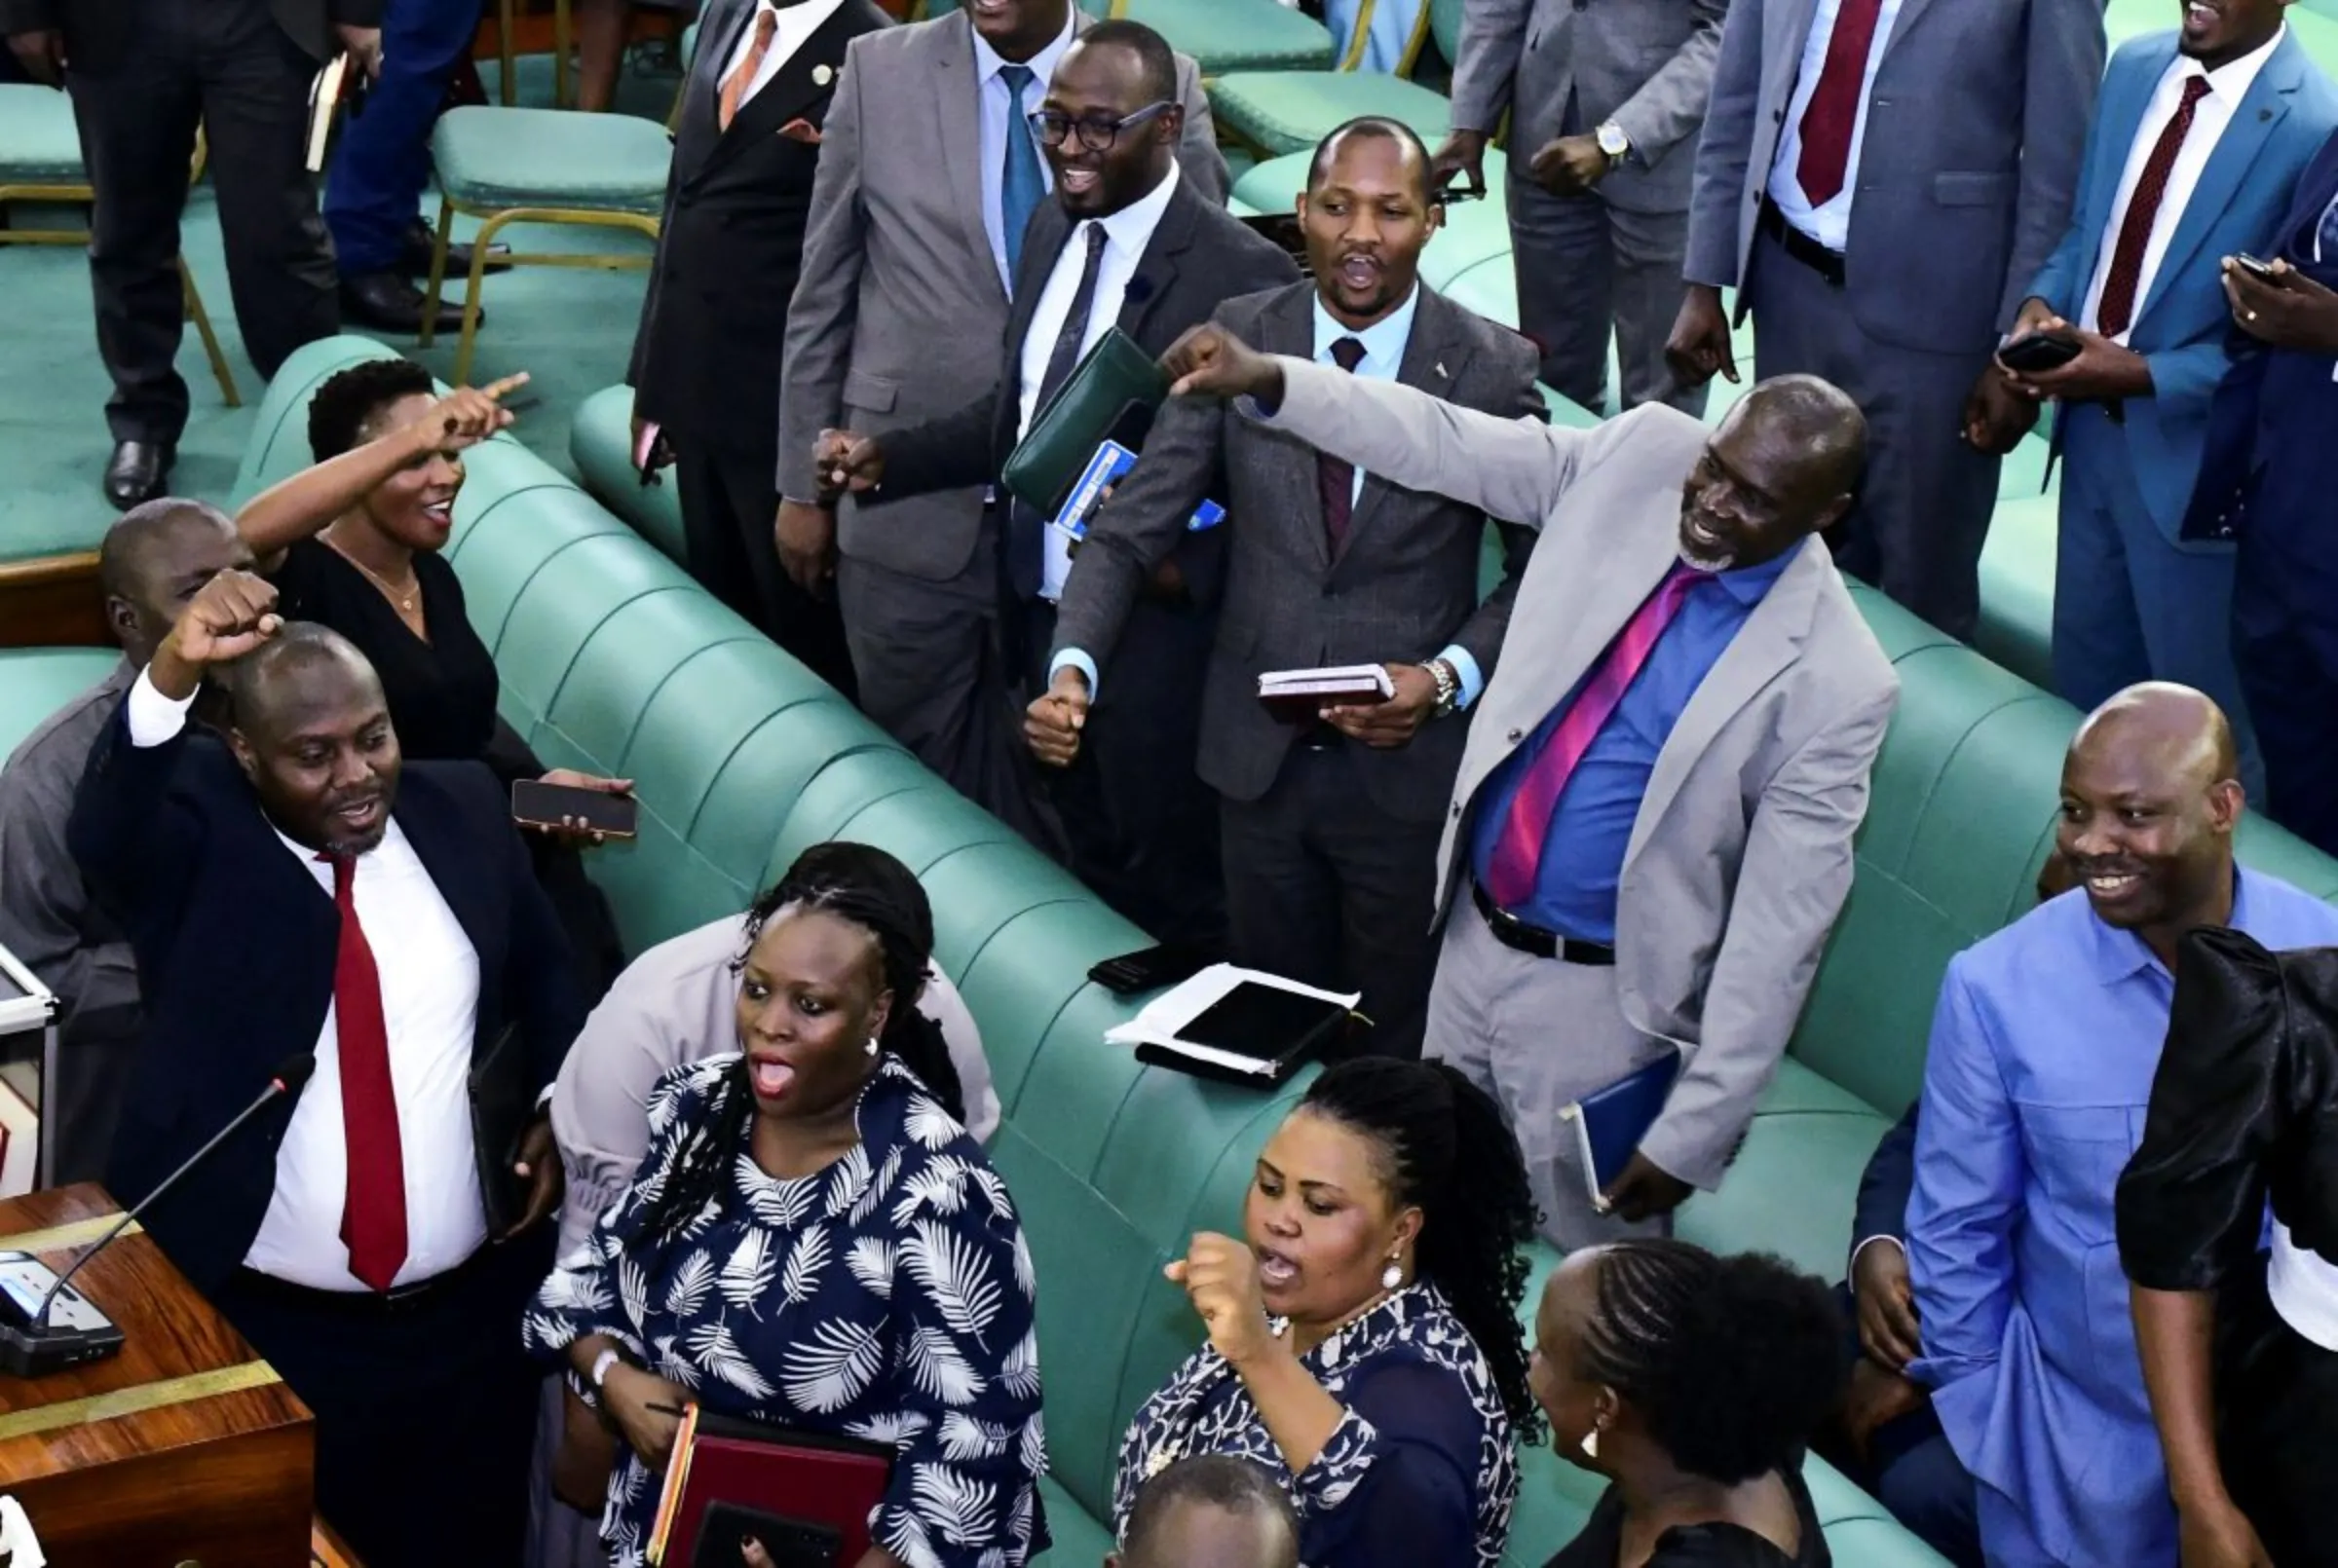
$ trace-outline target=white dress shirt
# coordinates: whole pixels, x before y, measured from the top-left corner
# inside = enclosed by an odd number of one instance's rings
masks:
[[[477,1181],[469,1089],[479,985],[477,953],[394,818],[380,846],[358,861],[352,893],[379,973],[403,1163],[408,1251],[396,1284],[425,1281],[466,1261],[487,1240],[487,1223]],[[358,1292],[369,1288],[352,1273],[342,1235],[348,1169],[335,1010],[329,1005],[316,1048],[316,1072],[295,1105],[278,1152],[274,1195],[244,1263],[258,1272],[313,1288]],[[191,702],[168,699],[142,671],[127,701],[127,723],[133,746],[164,744],[182,730]],[[331,900],[334,883],[331,866],[279,832],[279,839]]]
[[[1045,372],[1075,297],[1085,268],[1089,230],[1100,227],[1106,235],[1094,295],[1078,351],[1084,355],[1118,320],[1130,280],[1177,187],[1180,174],[1174,160],[1162,181],[1147,196],[1109,217],[1082,220],[1074,227],[1037,302],[1021,346],[1018,439],[1029,430]],[[1071,567],[1070,541],[1060,529],[1046,528],[1040,595],[1051,603],[1059,600]]]
[[[1008,265],[1003,217],[1003,160],[1009,125],[1028,136],[1028,125],[1016,123],[1040,107],[1051,82],[1052,72],[1072,43],[1076,14],[1075,9],[1060,36],[1025,62],[1034,74],[1018,105],[999,73],[1006,63],[976,31],[971,35],[977,81],[979,132],[984,226],[1001,284],[1011,294],[1014,280]],[[1035,138],[1034,143],[1043,193],[1053,192],[1053,171]]]
[[[1782,217],[1792,227],[1838,253],[1845,250],[1874,80],[1897,21],[1902,0],[1883,0],[1863,75],[1841,189],[1826,203],[1814,207],[1799,186],[1797,171],[1802,150],[1800,126],[1823,74],[1829,47],[1839,13],[1840,0],[1818,0],[1766,189]]]
[[[2209,88],[2197,103],[2190,129],[2178,151],[2147,241],[2135,289],[2129,326],[2141,313],[2175,230],[2217,143],[2264,65],[2286,32],[2285,25],[2263,47],[2215,70],[2206,70],[2198,59],[2181,55],[2168,67],[2145,110],[2129,152],[2079,319],[2080,326],[2093,331],[2130,205],[2155,145],[2180,106],[2186,81],[2204,77]],[[2121,332],[2113,340],[2125,345],[2129,334]]]
[[[741,106],[768,85],[804,43],[840,9],[844,0],[802,0],[787,6],[774,5],[773,0],[759,0],[717,82],[727,82],[744,64],[752,46],[760,17],[766,13],[775,14],[776,21],[772,43],[756,72],[743,89],[737,100]]]
[[[2286,1324],[2296,1332],[2327,1352],[2338,1353],[2338,1266],[2297,1246],[2288,1228],[2276,1219],[2272,1224],[2268,1292],[2274,1306]]]

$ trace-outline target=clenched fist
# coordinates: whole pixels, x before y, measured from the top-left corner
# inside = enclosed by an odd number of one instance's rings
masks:
[[[254,574],[233,569],[219,573],[197,593],[155,653],[149,668],[149,679],[162,695],[180,702],[194,695],[207,667],[241,658],[274,638],[282,630],[283,618],[274,612],[279,594],[274,585]]]
[[[1205,1324],[1211,1344],[1231,1366],[1238,1367],[1273,1351],[1278,1343],[1271,1330],[1263,1302],[1256,1256],[1247,1243],[1217,1233],[1204,1232],[1193,1235],[1186,1258],[1166,1265],[1165,1277],[1186,1288],[1192,1305]]]
[[[1280,403],[1284,380],[1279,363],[1271,356],[1260,354],[1216,323],[1206,323],[1188,330],[1159,361],[1172,380],[1172,396],[1200,395],[1227,398],[1250,396],[1268,408]]]

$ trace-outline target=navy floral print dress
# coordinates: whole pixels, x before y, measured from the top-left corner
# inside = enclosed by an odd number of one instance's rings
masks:
[[[733,1053],[683,1065],[661,1079],[648,1103],[652,1140],[636,1179],[609,1209],[584,1246],[547,1280],[523,1323],[529,1350],[557,1361],[577,1338],[606,1333],[714,1413],[893,1444],[899,1457],[871,1533],[909,1568],[1019,1568],[1047,1542],[1035,1485],[1045,1467],[1031,1260],[1011,1199],[981,1149],[908,1069],[886,1057],[864,1090],[855,1114],[862,1142],[827,1169],[791,1181],[765,1176],[742,1142],[722,1195],[662,1245],[640,1234],[694,1126],[740,1059]],[[600,1529],[615,1568],[642,1568],[661,1482],[622,1444]]]
[[[1212,1347],[1201,1348],[1142,1406],[1122,1443],[1113,1496],[1113,1532],[1123,1535],[1138,1487],[1175,1460],[1206,1453],[1229,1454],[1256,1462],[1283,1482],[1300,1515],[1302,1568],[1499,1568],[1519,1483],[1513,1431],[1489,1364],[1438,1289],[1415,1282],[1302,1356],[1302,1363],[1346,1411],[1316,1461],[1294,1477],[1239,1377]]]

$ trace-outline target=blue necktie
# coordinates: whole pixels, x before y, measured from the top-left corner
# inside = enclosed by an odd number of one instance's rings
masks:
[[[1038,156],[1024,107],[1024,91],[1036,78],[1028,65],[1004,64],[998,74],[1008,88],[1010,102],[1005,130],[1001,186],[1002,242],[1007,263],[1009,292],[1019,264],[1025,229],[1045,193]]]

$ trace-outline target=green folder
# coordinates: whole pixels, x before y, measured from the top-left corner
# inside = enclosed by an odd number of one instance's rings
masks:
[[[1009,492],[1043,514],[1051,516],[1103,442],[1115,438],[1133,450],[1141,448],[1143,431],[1167,395],[1170,381],[1154,359],[1121,329],[1113,326],[1082,357],[1052,399],[1037,414],[1032,426],[1005,464],[1001,477]]]

